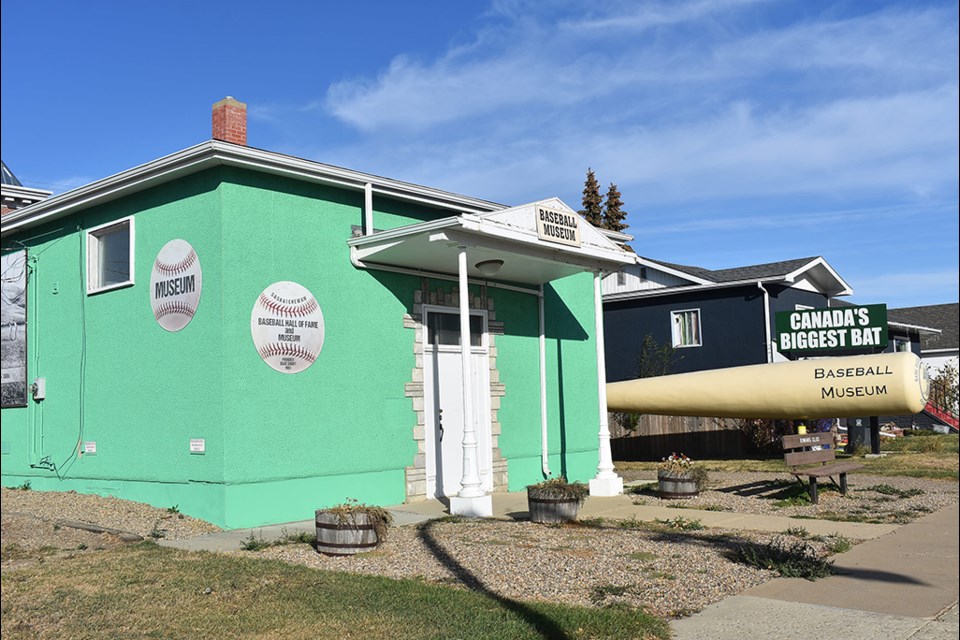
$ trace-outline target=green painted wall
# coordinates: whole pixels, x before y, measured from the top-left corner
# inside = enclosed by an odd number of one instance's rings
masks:
[[[350,498],[391,505],[404,501],[403,468],[411,463],[415,452],[412,404],[404,395],[404,384],[409,381],[413,364],[412,336],[401,322],[407,307],[380,283],[406,281],[410,299],[420,282],[415,278],[387,275],[377,277],[352,267],[346,242],[351,236],[351,227],[361,221],[362,195],[250,173],[231,172],[221,192],[225,214],[223,222],[223,269],[229,276],[224,284],[221,350],[224,358],[225,481],[232,487],[231,494],[256,496],[263,492],[247,485],[295,479],[317,497],[304,506],[303,494],[278,492],[270,497],[272,510],[287,508],[299,518],[311,518],[313,509]],[[311,291],[318,301],[325,319],[325,344],[318,360],[308,370],[290,375],[274,371],[258,357],[250,336],[250,316],[253,303],[267,285],[282,280],[296,281]],[[389,478],[389,482],[360,481],[359,476],[369,474]],[[251,515],[261,508],[255,500],[246,506]]]
[[[596,474],[599,415],[596,387],[596,354],[593,333],[594,316],[592,275],[585,273],[558,281],[544,287],[547,377],[548,446],[551,473],[566,475],[571,480],[587,480]],[[497,318],[504,321],[505,335],[498,337],[498,367],[507,392],[501,403],[500,420],[502,424],[501,450],[508,463],[510,490],[518,490],[543,478],[541,467],[540,404],[537,301],[535,297],[518,293],[497,291]]]
[[[29,482],[37,488],[75,489],[122,496],[169,506],[179,503],[183,510],[217,522],[222,521],[222,502],[205,484],[223,482],[223,464],[217,452],[222,446],[222,390],[218,291],[221,287],[218,177],[209,172],[100,206],[42,228],[33,229],[17,240],[28,246],[28,383],[38,376],[47,378],[47,398],[38,404],[28,399],[28,407],[3,410],[3,484]],[[205,284],[197,315],[184,330],[171,335],[157,325],[150,310],[149,283],[153,259],[167,240],[182,237],[199,248]],[[85,291],[85,229],[135,214],[135,286],[88,296]],[[207,456],[190,456],[188,440],[202,429],[209,434]],[[77,455],[78,444],[96,441],[96,455]]]
[[[404,393],[415,363],[413,331],[402,325],[423,282],[417,277],[354,269],[346,242],[353,226],[361,224],[362,194],[237,169],[217,168],[88,210],[16,239],[30,248],[31,270],[28,285],[28,382],[39,376],[47,377],[47,400],[3,412],[3,483],[8,486],[30,481],[34,488],[89,491],[170,506],[230,528],[310,518],[314,509],[351,498],[370,503],[397,504],[405,499],[404,470],[416,457],[414,404]],[[546,287],[551,470],[582,481],[595,470],[598,426],[591,275],[583,273]],[[505,334],[496,337],[498,370],[507,390],[500,411],[502,453],[508,460],[511,490],[541,479],[537,299],[530,294],[490,288]],[[298,282],[314,293],[325,317],[325,342],[319,358],[308,370],[290,375],[272,370],[256,353],[249,331],[253,303],[266,286],[283,279]],[[153,260],[160,248],[172,238],[186,239],[197,249],[203,272],[203,289],[197,314],[186,328],[173,334],[158,327],[150,310],[149,280]],[[135,215],[136,258],[134,286],[87,297],[84,291],[84,229],[128,215]],[[389,228],[447,215],[424,207],[376,199],[375,227]],[[77,444],[96,440],[97,455],[76,456]],[[191,438],[205,438],[205,454],[188,452]],[[451,282],[431,281],[429,287],[452,286]]]

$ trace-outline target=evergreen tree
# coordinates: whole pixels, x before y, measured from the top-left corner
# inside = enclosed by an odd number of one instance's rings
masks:
[[[603,208],[602,227],[614,231],[623,231],[629,226],[625,221],[628,212],[622,210],[623,202],[619,191],[615,183],[611,183],[606,196],[606,201]]]
[[[602,201],[599,184],[592,169],[588,168],[587,174],[582,194],[583,194],[582,203],[583,208],[578,213],[585,218],[587,222],[597,227],[602,226],[603,222]]]

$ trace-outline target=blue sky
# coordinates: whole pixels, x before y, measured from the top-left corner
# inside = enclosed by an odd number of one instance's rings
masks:
[[[515,205],[555,195],[579,209],[585,170],[592,166],[603,187],[619,185],[638,254],[673,262],[718,269],[822,254],[854,289],[853,302],[909,306],[958,300],[958,15],[957,2],[780,0],[399,2],[142,2],[2,0],[2,157],[24,184],[61,192],[209,139],[211,104],[229,94],[249,104],[249,145]]]

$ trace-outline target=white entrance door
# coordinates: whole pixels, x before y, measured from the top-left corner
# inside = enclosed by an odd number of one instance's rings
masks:
[[[461,349],[459,343],[459,315],[455,310],[427,308],[425,312],[425,325],[427,333],[424,351],[424,391],[427,497],[455,496],[460,490],[463,471],[463,395]],[[489,402],[489,371],[484,313],[471,313],[471,369],[474,427],[478,444],[479,469],[483,490],[492,490],[491,458],[492,454]]]

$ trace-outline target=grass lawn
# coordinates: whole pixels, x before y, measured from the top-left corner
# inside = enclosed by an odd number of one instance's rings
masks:
[[[837,460],[854,459],[865,466],[856,473],[895,476],[904,476],[937,479],[960,479],[960,458],[958,446],[959,435],[924,434],[906,436],[902,438],[883,440],[881,450],[886,456],[878,458],[865,458],[860,455],[852,456],[838,452]],[[697,460],[711,472],[760,472],[783,473],[787,471],[782,455],[735,460]],[[617,470],[627,470],[656,471],[659,462],[638,462],[616,461]]]
[[[667,623],[635,610],[615,608],[587,608],[506,600],[489,594],[428,584],[413,580],[397,580],[315,570],[272,561],[217,554],[182,552],[146,542],[110,551],[102,551],[43,561],[33,566],[5,572],[2,577],[2,638],[311,638],[479,638],[612,638],[666,639],[669,635]]]

